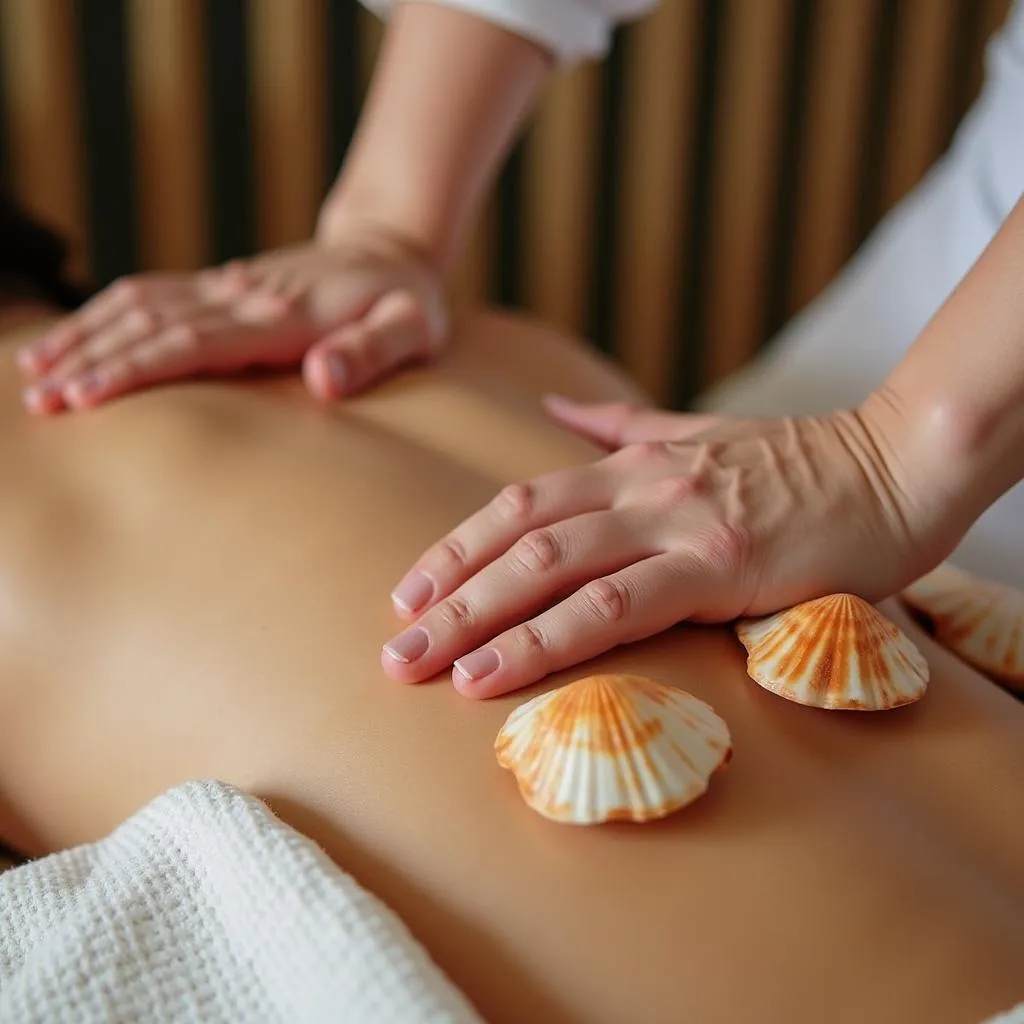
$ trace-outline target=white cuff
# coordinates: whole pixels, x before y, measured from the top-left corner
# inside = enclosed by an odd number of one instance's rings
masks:
[[[583,60],[603,57],[608,49],[612,29],[618,22],[640,15],[654,6],[658,0],[430,0],[479,17],[537,43],[550,51],[560,64],[569,64]],[[361,0],[364,6],[385,18],[394,5],[395,0]]]

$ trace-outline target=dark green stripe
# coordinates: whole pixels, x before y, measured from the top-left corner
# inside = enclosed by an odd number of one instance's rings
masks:
[[[792,313],[788,303],[793,256],[793,246],[800,167],[805,155],[805,127],[809,95],[809,76],[815,20],[821,5],[813,0],[792,0],[793,6],[781,119],[779,161],[770,248],[767,254],[765,312],[761,338],[762,344],[772,338]]]
[[[512,150],[501,175],[497,190],[497,250],[488,287],[488,299],[505,307],[521,305],[523,292],[522,260],[525,253],[523,178],[526,141],[523,137]]]
[[[874,50],[871,61],[870,91],[865,122],[865,136],[861,147],[860,187],[856,215],[856,245],[860,244],[872,230],[882,211],[883,195],[883,174],[887,153],[888,132],[892,110],[892,95],[899,29],[900,4],[883,0],[878,9],[874,34]]]
[[[254,214],[253,153],[247,39],[247,5],[245,0],[206,0],[204,6],[207,83],[206,121],[208,193],[211,220],[208,247],[217,262],[252,253],[255,244]]]
[[[711,220],[710,211],[713,186],[713,160],[718,92],[718,71],[720,63],[726,0],[700,0],[702,27],[697,73],[695,138],[691,158],[694,166],[690,179],[693,183],[688,220],[692,231],[683,240],[680,315],[680,334],[677,347],[674,386],[671,404],[673,408],[686,408],[701,390],[707,317],[706,298]]]
[[[100,285],[138,269],[136,197],[132,121],[129,113],[125,8],[124,0],[77,0],[74,6],[81,76],[80,105],[88,169],[86,191],[94,280]]]
[[[601,351],[611,353],[621,348],[622,339],[614,339],[615,301],[617,290],[617,224],[621,191],[621,165],[620,156],[624,110],[623,87],[629,31],[627,27],[616,32],[602,70],[602,103],[603,123],[598,135],[596,206],[594,212],[594,258],[589,306],[589,333],[592,343]]]
[[[358,26],[358,6],[350,0],[329,0],[325,38],[327,49],[327,90],[325,138],[325,194],[339,171],[354,132],[360,105],[360,84],[361,50]]]

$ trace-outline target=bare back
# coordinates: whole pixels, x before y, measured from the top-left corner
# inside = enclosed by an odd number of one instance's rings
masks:
[[[387,680],[379,668],[379,647],[395,630],[386,593],[420,551],[507,482],[596,456],[594,450],[548,426],[536,408],[536,391],[557,388],[586,400],[629,396],[628,387],[581,351],[517,322],[485,317],[470,324],[457,351],[439,368],[412,373],[344,408],[324,411],[307,402],[296,380],[187,385],[134,396],[87,415],[37,423],[20,414],[13,370],[0,371],[0,640],[0,836],[35,854],[99,836],[159,791],[188,778],[217,777],[258,794],[393,907],[489,1021],[976,1021],[1024,997],[1024,709],[903,623],[932,663],[933,685],[921,705],[882,715],[824,713],[789,705],[747,680],[742,651],[728,629],[680,629],[615,653],[544,684],[610,668],[648,674],[708,700],[731,726],[736,757],[701,802],[655,826],[578,829],[550,824],[529,811],[493,758],[492,741],[507,713],[529,693],[478,704],[458,696],[445,680],[407,689]]]

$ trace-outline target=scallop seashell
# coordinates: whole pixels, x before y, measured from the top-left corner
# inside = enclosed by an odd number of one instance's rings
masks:
[[[887,710],[916,701],[924,694],[930,673],[923,655],[902,631],[867,602],[853,595],[837,594],[806,602],[763,618],[741,621],[735,629],[748,654],[747,673],[761,686],[789,700],[809,706],[828,709],[867,710]]]
[[[903,602],[927,619],[926,626],[938,642],[981,672],[1017,692],[1024,692],[1024,593],[1002,584],[980,579],[949,564],[943,564],[908,587],[902,594]]]
[[[584,825],[620,820],[640,822],[661,818],[699,798],[707,789],[711,775],[731,756],[731,740],[727,724],[706,704],[687,693],[639,676],[599,675],[576,681],[526,702],[511,713],[494,741],[498,764],[514,773],[525,802],[540,815],[558,822]]]

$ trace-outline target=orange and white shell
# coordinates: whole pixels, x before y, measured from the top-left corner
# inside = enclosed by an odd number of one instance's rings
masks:
[[[661,818],[697,799],[706,791],[711,775],[731,757],[731,740],[727,724],[705,703],[683,691],[638,676],[600,675],[579,680],[526,702],[511,713],[494,741],[498,764],[514,773],[525,802],[540,815],[557,822],[583,825],[622,820],[640,822]]]
[[[901,595],[905,603],[928,619],[927,626],[938,642],[978,670],[1011,689],[1024,693],[1024,593],[1004,585],[980,579],[949,564],[943,564],[908,587]]]
[[[809,601],[773,615],[739,622],[735,630],[748,653],[747,672],[761,686],[786,699],[816,708],[858,710],[886,710],[917,701],[925,692],[929,676],[928,665],[920,651],[900,629],[867,602],[853,595],[840,594]]]

